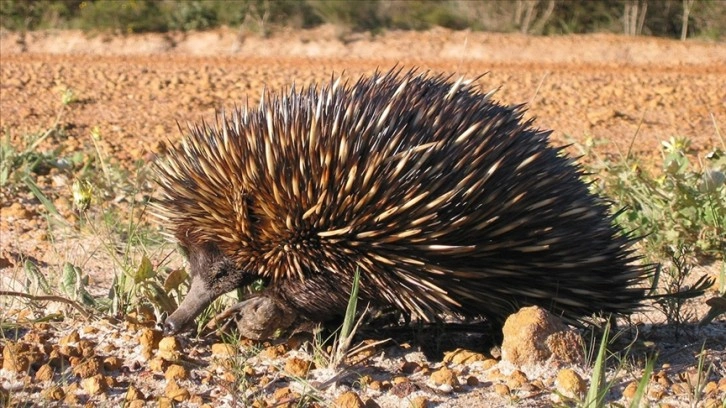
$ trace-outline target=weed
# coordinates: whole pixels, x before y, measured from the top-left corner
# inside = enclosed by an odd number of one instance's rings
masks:
[[[647,360],[646,364],[635,392],[632,398],[629,406],[632,408],[636,408],[640,407],[642,401],[647,389],[648,384],[650,381],[654,371],[654,368],[657,357],[652,357]]]
[[[697,403],[701,401],[703,397],[703,392],[705,387],[709,380],[714,364],[710,363],[706,367],[706,358],[705,341],[698,355],[698,360],[694,375],[685,374],[685,383],[690,391],[689,398],[692,406],[697,406]]]
[[[51,125],[43,131],[26,137],[23,142],[24,148],[19,148],[11,141],[10,133],[6,133],[5,138],[0,141],[0,188],[6,188],[24,182],[28,179],[32,179],[32,174],[47,174],[51,168],[69,169],[69,163],[58,158],[59,151],[56,149],[49,152],[38,152],[37,149],[41,143],[51,136],[61,132],[60,123],[66,111],[68,105],[76,102],[75,94],[69,87],[61,92],[60,100],[61,104]]]
[[[697,292],[701,292],[706,288],[711,286],[712,282],[708,277],[701,277],[690,289],[686,282],[689,278],[694,265],[690,260],[692,251],[686,245],[681,245],[669,254],[670,258],[669,262],[660,269],[665,272],[660,275],[668,277],[664,280],[661,291],[667,296],[658,296],[654,297],[654,304],[665,316],[668,324],[674,324],[676,337],[678,336],[681,325],[686,322],[691,321],[695,316],[692,312],[683,309],[687,300],[693,297],[694,290]]]
[[[29,293],[37,290],[46,294],[51,294],[51,288],[48,282],[36,264],[30,260],[26,260],[23,264],[23,268],[26,278],[24,286],[25,292]]]
[[[691,246],[702,256],[724,257],[724,237],[726,233],[726,188],[724,184],[724,172],[726,168],[726,157],[718,148],[704,157],[708,164],[708,168],[694,169],[688,157],[690,141],[682,138],[673,138],[663,144],[663,174],[655,175],[642,166],[636,159],[628,155],[618,163],[603,163],[607,174],[605,190],[621,204],[627,206],[623,223],[632,230],[640,230],[650,234],[645,241],[646,249],[659,255],[673,253],[675,248]]]
[[[96,302],[94,298],[89,294],[86,288],[88,285],[89,280],[87,275],[83,275],[81,268],[72,264],[69,262],[65,262],[62,269],[62,275],[60,283],[60,288],[61,292],[73,299],[78,301],[85,305],[94,306]]]
[[[610,330],[610,324],[606,323],[594,365],[592,369],[592,374],[590,380],[590,385],[583,405],[586,407],[600,407],[609,389],[605,382],[606,356]]]
[[[253,385],[254,370],[251,366],[249,360],[257,355],[261,350],[260,348],[247,345],[243,346],[242,338],[222,333],[222,341],[226,344],[231,345],[234,349],[234,354],[230,356],[224,355],[218,358],[217,363],[226,368],[233,374],[233,381],[224,384],[228,394],[231,396],[231,406],[248,406],[252,405],[254,398]]]
[[[619,161],[606,160],[596,157],[593,173],[604,175],[602,182],[593,186],[600,186],[602,194],[613,198],[617,206],[625,208],[616,220],[627,230],[643,236],[642,244],[647,262],[662,263],[653,283],[655,305],[677,329],[683,323],[694,317],[684,310],[686,300],[699,295],[714,282],[706,276],[696,279],[692,277],[692,271],[699,259],[717,259],[724,260],[726,252],[726,186],[724,182],[726,167],[726,157],[721,150],[715,149],[699,160],[700,166],[696,167],[691,163],[690,142],[684,138],[672,138],[662,143],[662,173],[656,174],[643,165],[628,152],[620,157]],[[583,151],[588,155],[590,146],[585,145]]]
[[[321,335],[321,330],[316,331],[314,350],[316,351],[315,356],[315,361],[319,362],[321,366],[327,367],[335,371],[339,368],[348,354],[355,333],[367,310],[364,310],[356,322],[356,317],[360,275],[359,269],[356,269],[350,295],[343,322],[340,329],[324,340]]]
[[[587,392],[583,401],[579,402],[578,405],[587,408],[597,408],[605,406],[605,400],[615,386],[620,372],[624,370],[634,342],[627,345],[620,354],[609,354],[608,348],[610,344],[616,340],[618,335],[611,337],[611,326],[608,321],[603,328],[603,332],[592,367],[592,371]],[[640,376],[640,380],[629,406],[633,408],[637,408],[646,392],[648,384],[652,377],[657,355],[647,357],[644,368]],[[610,366],[611,380],[607,381],[608,366]],[[609,364],[614,360],[615,364]],[[589,354],[592,355],[593,349]]]
[[[52,248],[64,262],[57,275],[58,281],[57,292],[68,300],[94,310],[121,315],[140,305],[151,304],[160,316],[176,308],[174,292],[179,296],[180,286],[185,276],[183,270],[163,268],[165,259],[153,266],[151,259],[161,258],[160,254],[163,250],[162,239],[144,220],[147,197],[143,192],[150,188],[148,181],[148,164],[138,162],[135,169],[129,171],[113,160],[105,151],[101,129],[95,126],[90,133],[91,151],[75,152],[71,158],[59,158],[59,151],[39,152],[39,147],[48,138],[62,136],[61,121],[68,111],[67,107],[78,101],[78,95],[68,87],[59,96],[60,106],[53,122],[47,129],[25,138],[25,143],[18,148],[8,134],[0,144],[0,186],[6,196],[13,197],[19,190],[26,189],[42,204],[46,211]],[[59,241],[70,237],[88,240],[89,236],[92,248],[83,248],[85,259],[92,259],[101,248],[113,262],[115,276],[108,298],[94,298],[87,289],[88,278],[83,271],[85,262],[68,259],[68,254],[56,249]],[[73,181],[68,191],[46,189],[37,176],[51,173],[59,171]],[[35,267],[25,264],[26,280],[36,282],[45,295],[52,296],[54,292]],[[72,210],[56,206],[56,201],[67,194],[74,205]]]

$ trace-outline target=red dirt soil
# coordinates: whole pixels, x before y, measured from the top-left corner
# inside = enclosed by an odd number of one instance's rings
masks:
[[[69,88],[77,100],[65,107],[59,122],[63,137],[50,137],[37,147],[38,152],[57,149],[59,157],[96,150],[90,135],[95,127],[101,134],[98,149],[123,167],[132,168],[135,161],[147,161],[181,136],[176,123],[214,119],[214,111],[257,102],[263,88],[284,89],[294,81],[297,87],[343,74],[352,81],[365,74],[394,67],[476,78],[483,91],[498,89],[495,98],[507,104],[528,103],[528,116],[536,118],[537,127],[553,129],[552,139],[555,144],[575,143],[569,150],[579,155],[578,145],[592,138],[598,155],[616,157],[630,149],[650,164],[660,163],[661,142],[675,136],[688,138],[696,156],[723,145],[723,128],[726,121],[726,44],[606,35],[543,37],[450,31],[441,29],[424,32],[392,32],[380,36],[340,33],[332,26],[309,31],[279,33],[267,39],[225,29],[201,33],[150,34],[120,37],[102,35],[89,37],[79,32],[0,33],[0,137],[21,148],[28,134],[36,134],[52,126],[61,106],[61,93]],[[99,294],[108,289],[113,272],[109,259],[102,257],[92,236],[49,242],[43,206],[29,192],[19,194],[4,188],[0,193],[0,279],[16,278],[23,259],[35,259],[46,269],[58,270],[64,259],[83,264]],[[37,181],[55,192],[70,190],[70,180],[51,174]],[[70,213],[68,199],[62,195],[50,197],[65,215]],[[0,287],[5,288],[8,280],[1,280]]]

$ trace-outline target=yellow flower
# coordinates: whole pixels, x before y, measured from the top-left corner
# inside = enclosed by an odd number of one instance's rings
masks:
[[[81,180],[75,179],[72,185],[72,190],[74,207],[81,212],[85,211],[90,207],[92,196],[93,191],[93,187],[89,181],[85,180]]]

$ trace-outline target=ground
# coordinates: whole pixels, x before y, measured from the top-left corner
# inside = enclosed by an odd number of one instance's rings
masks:
[[[552,129],[553,144],[572,144],[567,151],[579,156],[582,146],[594,140],[594,151],[582,161],[633,153],[655,167],[661,158],[661,142],[675,136],[689,138],[696,157],[724,143],[722,129],[726,119],[726,44],[608,35],[541,37],[434,30],[426,32],[397,32],[371,36],[325,27],[311,31],[278,33],[269,38],[231,30],[186,34],[152,34],[129,36],[88,35],[76,32],[0,33],[0,137],[19,149],[27,145],[28,136],[58,128],[34,148],[40,152],[52,152],[56,158],[72,158],[75,154],[96,156],[110,185],[112,176],[104,164],[129,171],[151,160],[179,137],[187,121],[214,120],[215,111],[258,102],[263,89],[280,90],[294,82],[299,87],[340,75],[353,81],[361,75],[397,67],[476,79],[483,91],[496,90],[495,98],[507,104],[527,103],[528,114],[540,128]],[[120,269],[95,233],[79,227],[71,208],[70,179],[65,172],[54,169],[35,180],[56,206],[66,223],[51,219],[50,225],[66,225],[49,229],[47,209],[21,182],[4,186],[0,194],[0,290],[16,290],[25,258],[34,261],[43,272],[57,277],[64,261],[79,265],[90,278],[89,291],[103,295]],[[89,400],[111,403],[132,384],[143,389],[148,401],[162,395],[165,379],[137,366],[144,356],[124,355],[126,365],[108,395]],[[452,394],[415,391],[441,406],[474,405],[479,398],[494,398],[500,404],[512,403],[514,397],[491,396],[491,379]],[[75,325],[66,321],[53,329],[55,338],[78,330],[102,344],[98,331],[137,338],[134,329],[104,321],[93,334],[82,321]],[[154,188],[146,179],[136,179],[137,191],[118,191],[103,199],[134,217],[129,204],[144,201]],[[426,367],[439,367],[418,353],[409,354],[399,348],[377,359],[379,366],[394,371],[404,358]],[[720,330],[695,332],[663,348],[698,350],[700,337],[724,338],[724,319],[713,324]],[[205,403],[228,402],[229,390],[206,378],[203,388],[188,388]],[[369,389],[382,406],[396,406],[402,399]],[[38,385],[18,387],[7,375],[2,386],[19,396]],[[531,392],[535,396],[521,400],[536,405],[548,405],[548,393]],[[718,377],[725,373],[723,354],[712,349]],[[155,262],[170,254],[173,260],[179,258],[168,246]],[[410,378],[424,378],[419,370],[411,370]],[[695,365],[692,352],[682,367]],[[198,358],[204,361],[210,357],[207,349]],[[477,375],[477,368],[466,367],[464,371]],[[340,391],[328,390],[327,399]]]

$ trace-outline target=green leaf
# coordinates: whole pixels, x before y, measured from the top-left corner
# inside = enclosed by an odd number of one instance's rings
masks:
[[[187,272],[184,268],[181,268],[172,270],[164,281],[164,289],[167,294],[173,290],[178,290],[181,284],[187,280],[188,276]]]
[[[360,271],[358,267],[356,269],[350,295],[349,300],[345,314],[343,325],[341,329],[341,338],[346,338],[350,336],[353,326],[355,323],[355,318],[357,307],[358,296],[360,279]]]
[[[79,275],[78,268],[69,262],[65,262],[63,266],[62,275],[60,282],[60,288],[61,292],[70,297],[75,298],[76,296],[76,286],[79,279]]]
[[[586,407],[599,407],[603,406],[603,402],[607,389],[604,388],[606,359],[607,347],[609,339],[610,329],[610,323],[608,322],[605,326],[598,352],[593,368],[589,388],[584,405]]]
[[[77,301],[78,300],[83,304],[89,306],[94,306],[96,305],[96,301],[90,293],[86,290],[84,286],[80,286],[78,289]]]
[[[670,242],[677,242],[679,238],[680,235],[678,231],[674,229],[671,229],[667,231],[666,230],[665,235],[666,239]]]
[[[638,408],[644,395],[653,372],[655,362],[657,358],[657,354],[656,356],[648,358],[646,365],[640,380],[637,387],[636,391],[631,400],[630,407],[634,408]]]
[[[136,284],[140,283],[149,279],[153,278],[156,274],[150,261],[147,256],[143,256],[139,267],[133,277]]]
[[[30,286],[34,286],[38,288],[43,292],[47,294],[51,294],[51,289],[44,275],[40,271],[36,264],[29,260],[24,261],[24,270],[29,283],[26,287],[26,291]]]
[[[93,306],[97,303],[91,294],[86,290],[85,286],[88,281],[88,277],[82,275],[82,269],[74,265],[69,262],[65,262],[63,266],[62,278],[60,284],[62,292],[72,299],[79,301],[84,305]]]
[[[143,286],[142,291],[146,298],[148,299],[161,310],[167,313],[172,313],[178,307],[175,301],[165,292],[163,288],[159,286],[156,282],[150,282]]]
[[[56,215],[60,215],[57,209],[51,200],[50,200],[42,193],[40,189],[34,181],[29,177],[24,177],[23,181],[36,198],[40,201],[49,212]]]

